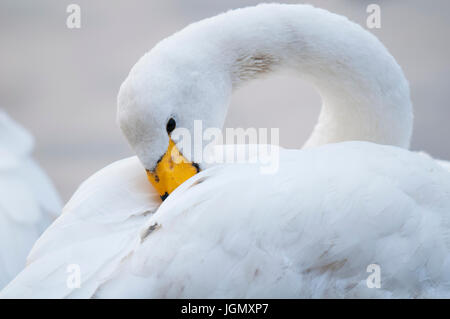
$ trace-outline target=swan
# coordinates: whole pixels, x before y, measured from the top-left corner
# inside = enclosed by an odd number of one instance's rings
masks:
[[[262,4],[257,6],[234,10],[193,24],[161,42],[139,60],[121,86],[118,97],[118,122],[137,156],[118,161],[99,171],[82,184],[65,207],[62,214],[38,240],[28,258],[28,265],[0,294],[1,298],[150,298],[155,297],[196,298],[200,297],[245,298],[259,297],[346,298],[450,297],[450,173],[434,159],[408,150],[412,131],[413,117],[408,84],[400,67],[376,37],[344,17],[307,5]],[[206,127],[222,127],[232,91],[247,81],[283,68],[293,69],[316,86],[322,97],[323,103],[318,122],[302,150],[279,149],[279,169],[273,174],[261,174],[262,162],[225,163],[208,166],[182,153],[170,134],[178,127],[192,130],[194,120],[201,119]],[[373,264],[379,268],[380,285],[373,287],[368,282]],[[183,161],[170,163],[169,152]]]
[[[27,131],[9,117],[6,112],[0,109],[0,288],[2,288],[20,272],[25,266],[26,258],[34,243],[46,228],[57,216],[61,208],[61,202],[51,182],[40,168],[30,156],[33,148],[33,139]]]

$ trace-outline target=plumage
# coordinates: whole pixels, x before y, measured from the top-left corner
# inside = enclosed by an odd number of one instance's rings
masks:
[[[49,179],[37,164],[31,157],[34,141],[27,131],[16,123],[4,112],[0,109],[0,288],[6,285],[18,272],[24,268],[26,257],[34,243],[44,230],[57,216],[60,212],[61,205],[60,200]]]
[[[447,161],[437,160],[438,164],[450,171],[450,162]]]
[[[346,142],[298,151],[284,149],[280,153],[280,169],[275,175],[261,174],[259,164],[223,164],[204,171],[184,183],[158,208],[159,198],[142,173],[142,167],[136,157],[117,162],[99,172],[84,183],[65,208],[64,212],[37,243],[29,257],[29,265],[0,295],[4,297],[80,297],[84,298],[225,297],[450,297],[449,248],[450,174],[431,160],[399,148],[363,142]],[[368,289],[366,267],[374,263],[381,266],[381,289]],[[81,289],[69,289],[66,284],[68,264],[79,264],[81,271]]]

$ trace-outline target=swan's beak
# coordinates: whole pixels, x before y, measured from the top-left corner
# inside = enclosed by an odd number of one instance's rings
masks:
[[[147,170],[148,179],[158,192],[162,200],[165,200],[171,192],[188,179],[199,172],[199,168],[197,164],[188,161],[181,153],[176,146],[176,145],[170,138],[168,150],[158,162],[154,171]]]

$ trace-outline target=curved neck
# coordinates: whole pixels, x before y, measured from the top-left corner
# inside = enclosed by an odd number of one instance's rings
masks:
[[[223,83],[217,87],[230,87],[230,93],[220,95],[226,108],[233,89],[245,82],[283,68],[294,70],[301,76],[313,83],[321,95],[323,104],[318,122],[305,146],[312,146],[349,140],[362,140],[408,148],[412,131],[412,110],[408,84],[400,67],[382,44],[371,34],[345,18],[320,9],[305,5],[290,5],[268,4],[236,10],[193,24],[170,38],[184,54],[190,54],[188,58],[181,58],[190,69],[196,69],[202,75]]]

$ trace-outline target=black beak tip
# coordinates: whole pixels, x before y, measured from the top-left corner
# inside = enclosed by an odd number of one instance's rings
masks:
[[[165,194],[164,194],[160,196],[163,202],[169,195],[166,191]]]
[[[200,169],[199,164],[198,164],[194,162],[192,165],[196,168],[198,174],[200,171]]]

